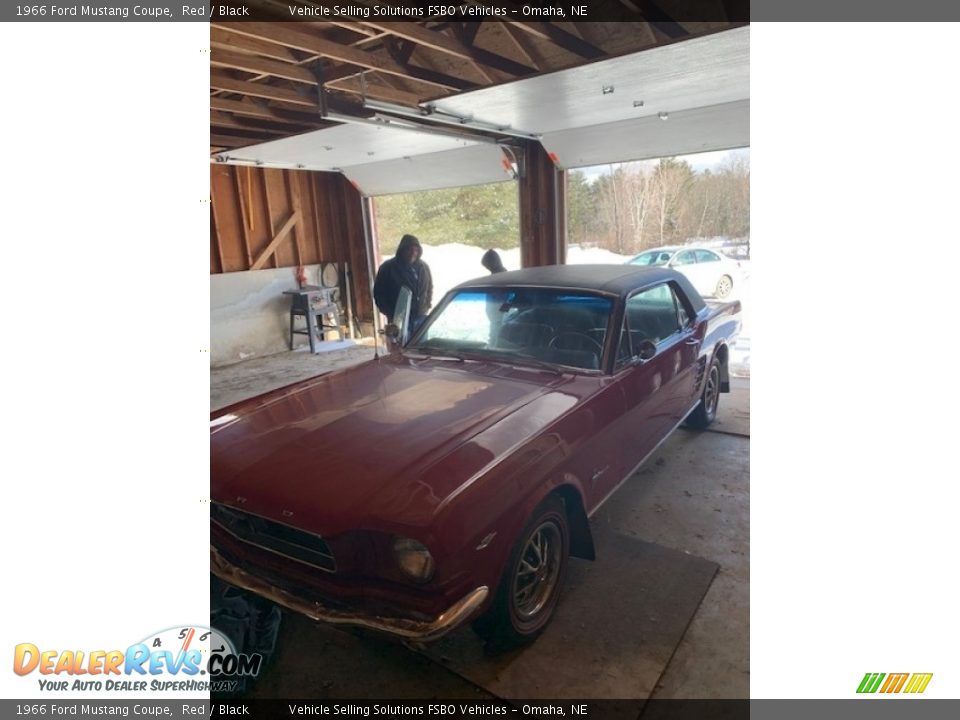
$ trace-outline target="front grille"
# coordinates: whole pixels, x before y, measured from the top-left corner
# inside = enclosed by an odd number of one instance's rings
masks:
[[[318,535],[307,532],[217,503],[211,503],[211,520],[239,540],[333,573],[336,569],[335,560],[325,540]]]

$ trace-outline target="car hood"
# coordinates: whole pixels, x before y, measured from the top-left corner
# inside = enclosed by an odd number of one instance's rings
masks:
[[[227,409],[211,421],[211,499],[260,515],[327,535],[368,524],[403,524],[411,513],[423,513],[442,504],[463,482],[462,474],[493,460],[496,448],[451,464],[449,457],[473,437],[499,423],[529,403],[551,393],[570,378],[479,363],[454,364],[448,361],[381,358],[285,388]],[[570,404],[553,402],[556,412],[537,413],[538,422],[523,421],[524,431],[534,431]],[[504,442],[516,443],[516,436],[504,438]],[[433,472],[442,463],[445,472]]]

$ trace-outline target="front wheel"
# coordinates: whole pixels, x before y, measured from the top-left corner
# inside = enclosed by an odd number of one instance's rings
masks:
[[[537,507],[513,548],[492,605],[485,615],[474,622],[473,627],[479,635],[499,648],[507,648],[531,642],[541,633],[551,619],[557,603],[569,553],[569,531],[564,505],[558,497],[551,496]]]
[[[697,429],[705,429],[716,419],[720,390],[720,366],[718,360],[714,358],[709,367],[704,383],[704,387],[700,401],[687,418],[688,425]]]
[[[715,289],[715,296],[722,299],[729,296],[733,287],[733,282],[731,277],[727,275],[723,275],[719,280]]]

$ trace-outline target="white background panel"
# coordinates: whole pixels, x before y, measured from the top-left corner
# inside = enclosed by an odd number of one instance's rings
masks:
[[[546,134],[542,140],[543,147],[556,155],[559,166],[566,169],[570,168],[742,147],[750,144],[749,99],[739,102],[673,113],[665,121],[656,116]]]
[[[457,149],[343,168],[343,173],[366,195],[380,195],[497,182],[510,179],[502,164],[503,151],[495,145],[481,144]]]
[[[438,108],[481,121],[510,126],[517,130],[539,133],[651,116],[663,111],[671,113],[696,107],[716,105],[749,98],[749,27],[743,27],[663,47],[459,95],[432,103]],[[603,86],[613,86],[613,93],[603,94]],[[643,100],[642,107],[634,107],[634,102]]]
[[[291,137],[227,151],[221,153],[241,162],[262,162],[270,166],[328,171],[349,166],[470,146],[474,143],[459,139],[417,132],[394,127],[363,124],[344,124]]]

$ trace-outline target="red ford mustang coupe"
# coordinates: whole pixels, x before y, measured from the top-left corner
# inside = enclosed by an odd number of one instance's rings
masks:
[[[538,267],[476,279],[452,289],[404,347],[356,366],[303,381],[215,412],[211,421],[211,570],[222,579],[322,622],[369,627],[411,640],[433,640],[468,620],[484,637],[507,645],[531,640],[546,626],[558,602],[568,556],[595,558],[588,518],[682,422],[702,429],[715,418],[719,394],[728,390],[728,349],[739,331],[739,301],[707,306],[685,277],[669,269],[595,265]]]

